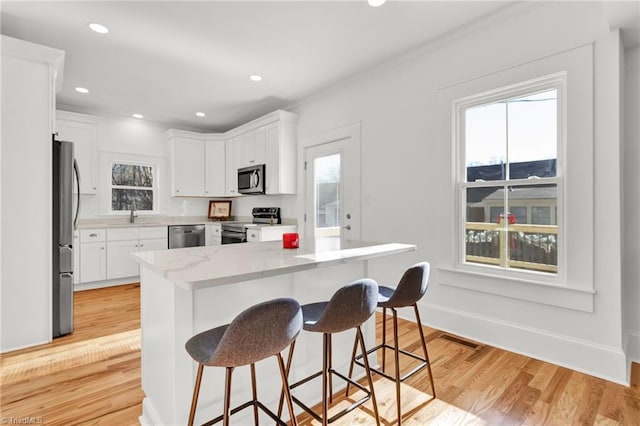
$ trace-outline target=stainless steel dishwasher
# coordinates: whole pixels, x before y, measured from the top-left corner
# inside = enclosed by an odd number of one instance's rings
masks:
[[[169,226],[168,229],[168,249],[201,246],[205,246],[205,225],[198,225],[191,225]]]

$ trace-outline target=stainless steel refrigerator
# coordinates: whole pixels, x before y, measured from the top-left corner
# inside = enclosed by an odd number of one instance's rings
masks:
[[[59,337],[71,333],[73,329],[73,318],[74,262],[73,250],[78,248],[73,246],[73,233],[76,227],[80,203],[80,180],[77,163],[74,157],[74,146],[72,142],[57,141],[54,134],[53,141],[53,174],[52,178],[53,186],[52,190],[53,198],[53,220],[52,224],[53,236],[53,260],[52,264],[53,268],[53,338]],[[74,213],[74,171],[76,175],[77,197]]]

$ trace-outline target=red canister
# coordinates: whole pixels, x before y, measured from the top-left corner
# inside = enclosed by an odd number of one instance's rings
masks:
[[[298,248],[299,246],[299,234],[297,233],[284,233],[283,236],[283,248],[291,249],[294,248]]]

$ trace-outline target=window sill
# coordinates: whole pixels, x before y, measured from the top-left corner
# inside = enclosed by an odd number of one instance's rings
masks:
[[[462,268],[442,267],[439,270],[439,284],[489,294],[570,309],[585,312],[593,312],[595,290],[591,289],[569,287],[540,281],[500,276],[496,274],[466,270]],[[469,279],[470,275],[475,279]]]

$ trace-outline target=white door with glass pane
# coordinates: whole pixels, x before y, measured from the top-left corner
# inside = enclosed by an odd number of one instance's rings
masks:
[[[358,123],[308,138],[302,141],[305,190],[304,221],[304,232],[306,237],[344,237],[350,239],[360,239],[360,183],[360,127]]]

